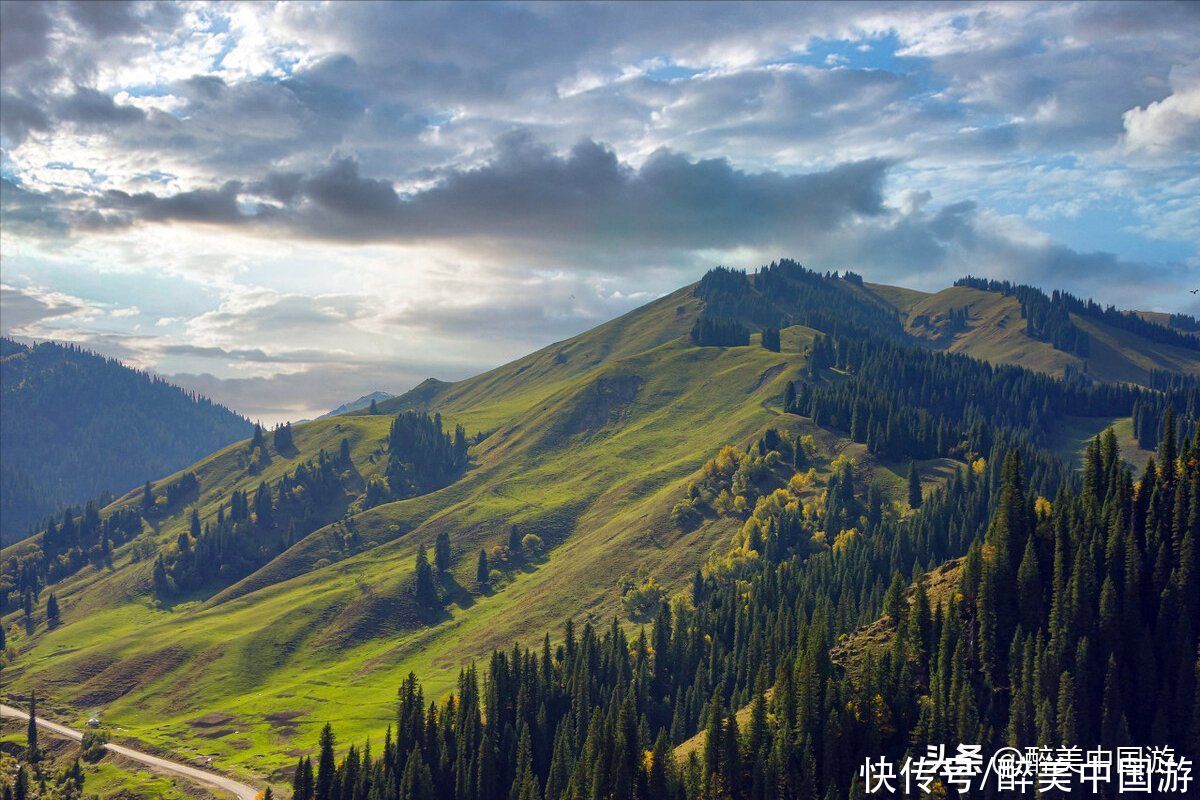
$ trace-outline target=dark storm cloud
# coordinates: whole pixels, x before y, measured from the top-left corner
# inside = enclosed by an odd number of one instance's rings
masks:
[[[0,69],[8,69],[24,62],[41,58],[49,51],[47,35],[51,29],[50,8],[47,4],[35,2],[0,2]]]
[[[55,114],[60,120],[73,122],[89,126],[110,127],[126,125],[144,120],[147,114],[137,107],[126,105],[118,105],[110,95],[87,87],[76,87],[74,93],[57,101],[55,105]]]
[[[178,221],[217,224],[238,224],[248,219],[237,206],[241,183],[231,180],[216,190],[194,190],[167,196],[159,196],[149,192],[133,194],[117,190],[108,190],[97,202],[98,208],[128,213],[141,220],[149,222],[163,222]]]
[[[156,29],[169,29],[177,24],[183,12],[176,4],[163,2],[136,3],[125,0],[69,0],[64,4],[66,14],[75,24],[89,35],[101,39],[122,36],[129,36]]]
[[[64,236],[70,233],[69,213],[62,208],[68,197],[62,192],[41,192],[29,190],[7,177],[0,176],[0,214],[6,227],[35,236],[48,237]]]
[[[8,92],[1,92],[0,97],[0,135],[13,145],[18,145],[25,140],[31,131],[45,131],[51,126],[50,119],[37,101]]]
[[[107,192],[100,206],[132,213],[141,221],[189,220],[225,224],[256,222],[273,229],[280,225],[297,234],[343,241],[419,241],[476,239],[522,242],[538,241],[583,246],[606,244],[616,247],[697,248],[758,244],[839,225],[845,218],[882,214],[882,187],[889,163],[872,159],[805,175],[740,171],[723,158],[693,161],[680,154],[660,150],[638,169],[619,161],[613,150],[591,141],[581,142],[561,157],[522,134],[502,139],[495,159],[476,169],[447,171],[437,186],[402,197],[390,182],[363,175],[353,159],[338,159],[308,177],[274,172],[247,189],[290,203],[288,207],[244,211],[237,205],[242,186],[232,181],[218,190],[201,190],[169,196]]]

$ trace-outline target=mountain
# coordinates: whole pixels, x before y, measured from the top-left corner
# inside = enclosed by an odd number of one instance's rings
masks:
[[[30,565],[0,579],[15,660],[2,669],[12,692],[37,688],[75,715],[100,707],[127,734],[157,746],[216,754],[227,770],[287,783],[296,753],[309,752],[323,723],[333,723],[340,746],[378,737],[396,718],[396,688],[415,672],[428,702],[460,689],[460,669],[498,649],[552,642],[529,657],[542,677],[608,665],[585,700],[616,721],[615,693],[636,686],[651,738],[663,722],[672,747],[701,731],[715,688],[731,711],[750,704],[760,679],[774,687],[783,659],[799,674],[836,677],[822,652],[897,607],[888,585],[979,551],[1001,489],[1021,473],[1030,495],[1008,519],[1039,515],[1038,559],[1049,588],[1056,562],[1047,508],[1075,508],[1059,525],[1091,525],[1068,543],[1092,542],[1106,517],[1083,507],[1125,487],[1120,466],[1194,432],[1197,389],[1193,351],[1082,311],[1077,323],[1092,339],[1077,368],[1015,365],[1027,352],[1056,358],[1062,327],[1023,330],[1021,304],[1041,315],[1041,301],[997,290],[954,287],[944,299],[781,262],[752,274],[722,269],[602,326],[465,381],[427,381],[378,407],[253,435],[113,503],[96,520],[72,522],[71,532],[111,530],[111,564],[68,560],[41,584],[68,538],[61,527],[0,553],[0,562]],[[1182,351],[1170,377],[1143,366],[1147,386],[1097,380],[1100,334],[1112,337],[1129,365]],[[513,772],[519,718],[532,726],[539,711],[515,699],[486,715]],[[1175,557],[1156,535],[1132,545],[1164,582]],[[679,642],[638,643],[639,628],[660,636],[660,601],[672,599]],[[979,341],[1017,333],[980,360],[954,347],[974,330]],[[546,782],[551,748],[574,746],[538,728],[537,780]],[[879,709],[901,739],[917,724],[915,710]],[[620,664],[658,652],[665,672]],[[986,305],[1009,307],[1017,302],[1018,317],[1002,324]],[[62,617],[50,628],[43,606],[53,591]],[[553,709],[573,707],[575,699],[554,694]],[[1151,642],[1171,642],[1164,629],[1150,628]],[[881,698],[899,697],[896,685],[879,685]],[[933,335],[942,315],[956,331]],[[559,627],[569,617],[576,625],[573,641]],[[1155,511],[1155,526],[1170,525],[1171,514]],[[1017,566],[1030,537],[1015,540]],[[28,618],[15,600],[29,594]],[[579,663],[568,641],[590,655]],[[437,552],[437,570],[419,557]],[[487,670],[509,669],[493,655]]]
[[[31,526],[68,505],[78,505],[104,494],[121,494],[148,480],[176,470],[250,432],[250,422],[227,409],[152,376],[71,345],[43,342],[29,346],[9,339],[0,339],[0,437],[3,457],[0,475],[0,532],[7,543],[26,534]]]
[[[341,405],[334,409],[318,417],[319,420],[369,408],[373,402],[378,403],[393,398],[394,395],[381,391],[376,391],[360,397],[354,400]]]
[[[986,290],[974,285],[959,285],[933,293],[865,283],[862,290],[896,308],[908,334],[936,348],[972,356],[995,363],[1013,364],[1059,376],[1069,373],[1084,375],[1105,382],[1128,382],[1151,386],[1155,372],[1175,372],[1200,377],[1200,337],[1196,337],[1193,317],[1142,312],[1105,314],[1099,307],[1073,306],[1064,313],[1070,325],[1082,333],[1088,344],[1086,353],[1064,348],[1031,334],[1020,298],[997,289]]]

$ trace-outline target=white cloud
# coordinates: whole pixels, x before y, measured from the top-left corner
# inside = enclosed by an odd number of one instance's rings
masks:
[[[1144,152],[1153,156],[1176,156],[1182,152],[1200,153],[1200,60],[1188,65],[1172,69],[1170,77],[1171,94],[1161,100],[1125,112],[1123,118],[1125,131],[1124,144],[1127,150]]]

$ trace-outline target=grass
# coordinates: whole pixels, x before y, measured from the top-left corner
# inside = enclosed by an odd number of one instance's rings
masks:
[[[901,314],[909,333],[937,348],[969,355],[995,363],[1014,364],[1045,373],[1061,376],[1067,367],[1075,368],[1100,381],[1148,384],[1151,371],[1157,369],[1200,375],[1200,352],[1149,341],[1135,334],[1109,326],[1092,318],[1072,314],[1072,320],[1091,338],[1089,357],[1083,358],[1054,349],[1049,343],[1036,340],[1027,335],[1017,298],[966,287],[951,287],[929,295],[893,286],[867,285],[866,290],[895,307]],[[947,326],[950,309],[969,308],[967,326],[957,332]]]
[[[1118,449],[1123,460],[1129,465],[1136,475],[1144,468],[1147,459],[1155,456],[1154,452],[1142,449],[1133,435],[1132,419],[1128,417],[1115,418],[1111,417],[1092,418],[1084,417],[1068,417],[1051,433],[1048,443],[1050,449],[1076,467],[1081,466],[1084,454],[1091,440],[1111,427],[1117,439]]]
[[[134,762],[106,752],[97,762],[80,761],[84,776],[83,799],[102,798],[106,800],[199,800],[216,798],[222,800],[233,798],[230,794],[198,785],[183,778],[157,773]],[[82,754],[78,743],[51,735],[43,729],[39,733],[39,744],[43,752],[42,770],[49,776],[58,774]],[[0,758],[8,769],[13,767],[11,760],[23,752],[25,745],[25,724],[6,717],[0,725]]]
[[[185,758],[209,756],[236,773],[281,779],[298,752],[310,749],[323,722],[332,720],[342,742],[380,735],[392,716],[396,687],[413,670],[435,695],[451,689],[462,664],[515,641],[533,644],[569,616],[603,625],[620,612],[617,578],[645,563],[660,583],[682,588],[695,568],[730,539],[730,521],[714,520],[687,534],[678,531],[668,517],[687,480],[725,443],[746,444],[778,420],[784,381],[796,376],[814,332],[797,328],[784,331],[784,354],[759,348],[697,348],[684,341],[696,304],[687,294],[667,297],[625,318],[470,381],[437,387],[431,403],[450,423],[492,432],[472,453],[473,468],[457,483],[433,494],[372,508],[351,517],[364,543],[357,551],[341,547],[336,526],[314,532],[238,588],[163,608],[148,595],[150,562],[133,560],[131,544],[118,549],[113,571],[89,568],[56,586],[65,623],[50,632],[40,625],[32,638],[11,627],[19,657],[4,672],[10,692],[36,687],[52,703],[55,718],[78,724],[98,710],[115,732]],[[354,462],[364,476],[383,469],[382,446],[390,416],[352,415],[296,426],[294,457],[277,456],[261,475],[247,475],[244,444],[234,445],[195,466],[203,490],[197,502],[202,517],[212,516],[227,493],[276,478],[322,448],[334,453],[343,436],[350,440]],[[415,547],[444,530],[450,534],[457,562],[446,583],[457,599],[436,617],[414,606],[409,590]],[[496,591],[474,592],[475,554],[503,540],[510,524],[543,537],[549,548],[544,559],[519,569]],[[187,522],[184,508],[142,536],[169,542]],[[637,392],[624,399],[610,387],[635,384]]]
[[[380,405],[380,416],[358,413],[294,426],[297,453],[276,454],[260,475],[249,474],[244,442],[229,447],[194,465],[202,490],[194,505],[209,519],[230,493],[273,481],[322,449],[334,454],[345,437],[360,479],[382,474],[390,414],[405,407],[437,410],[448,424],[488,434],[472,451],[472,466],[461,479],[437,492],[364,510],[349,508],[347,519],[316,531],[237,584],[163,607],[150,596],[150,559],[136,560],[137,541],[117,549],[113,570],[88,568],[55,586],[64,617],[61,627],[25,634],[13,614],[5,619],[17,657],[3,672],[5,691],[18,694],[37,687],[54,719],[78,725],[99,711],[114,733],[184,759],[213,755],[219,768],[281,787],[298,754],[312,750],[321,725],[332,721],[342,743],[380,737],[394,713],[396,687],[412,671],[435,697],[451,689],[463,664],[516,641],[531,646],[568,617],[604,625],[620,612],[618,579],[642,565],[664,586],[680,589],[709,555],[726,547],[737,522],[714,518],[685,534],[670,523],[670,511],[704,462],[728,442],[745,447],[771,425],[814,434],[828,454],[845,451],[861,459],[892,499],[905,498],[908,463],[876,464],[864,456],[864,448],[797,417],[780,415],[784,383],[800,375],[813,331],[799,327],[783,330],[781,354],[758,347],[697,348],[686,341],[699,304],[686,288],[598,328],[466,381],[429,384]],[[440,613],[415,606],[410,590],[414,553],[444,531],[450,536],[456,563],[444,582],[451,601]],[[514,569],[501,586],[481,591],[473,584],[477,552],[503,542],[511,524],[546,541],[545,557]],[[186,525],[189,508],[177,508],[140,537],[157,545],[171,541]],[[957,464],[939,459],[920,464],[926,490],[948,477]],[[892,293],[916,309],[963,301],[955,296]],[[1088,426],[1063,434],[1063,448],[1077,448]],[[347,525],[357,533],[358,546],[347,545]],[[989,314],[1009,314],[999,303]]]

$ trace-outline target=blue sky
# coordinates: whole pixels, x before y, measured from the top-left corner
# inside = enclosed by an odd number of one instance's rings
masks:
[[[56,2],[0,4],[0,273],[5,335],[72,340],[162,374],[266,421],[309,416],[374,389],[402,391],[425,377],[461,378],[592,326],[692,280],[716,262],[750,268],[784,255],[820,269],[854,269],[872,280],[935,290],[968,272],[1056,287],[1124,306],[1195,313],[1200,264],[1200,12],[1183,3],[522,4],[196,4]]]

